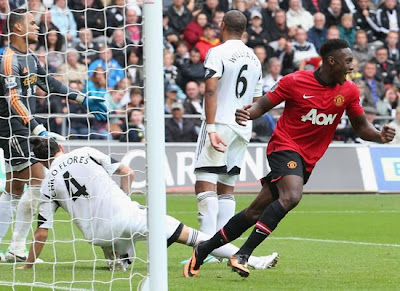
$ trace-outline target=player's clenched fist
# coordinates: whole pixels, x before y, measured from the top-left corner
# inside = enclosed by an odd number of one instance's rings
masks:
[[[381,139],[383,143],[387,143],[392,141],[393,140],[396,133],[395,129],[387,125],[384,125],[381,132]]]
[[[236,121],[239,125],[246,126],[246,121],[249,120],[250,120],[250,114],[249,109],[250,109],[252,105],[250,105],[252,104],[244,106],[242,109],[237,109],[235,114],[236,118]]]

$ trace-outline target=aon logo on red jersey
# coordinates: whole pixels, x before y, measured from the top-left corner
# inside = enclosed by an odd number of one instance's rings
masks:
[[[311,121],[312,124],[323,125],[331,125],[334,121],[337,115],[338,114],[329,114],[321,113],[317,114],[317,109],[311,109],[307,114],[302,116],[301,119],[302,122]]]

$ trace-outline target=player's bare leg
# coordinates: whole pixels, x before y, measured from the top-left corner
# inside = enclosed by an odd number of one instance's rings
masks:
[[[245,277],[249,276],[249,272],[247,268],[247,262],[249,257],[257,246],[269,236],[288,212],[298,205],[301,199],[303,188],[303,178],[295,175],[288,175],[281,178],[276,184],[279,191],[279,199],[273,202],[265,209],[256,223],[255,227],[249,237],[240,249],[231,259],[227,265],[231,266],[233,271],[237,272],[240,276]]]
[[[265,183],[258,195],[248,208],[238,213],[230,219],[228,223],[210,239],[199,244],[195,249],[192,255],[192,261],[195,259],[196,263],[184,267],[189,268],[189,272],[193,274],[198,273],[200,268],[208,254],[214,250],[236,239],[249,228],[256,223],[263,212],[274,200],[274,198],[267,184]]]
[[[39,163],[36,163],[23,171],[25,176],[25,181],[28,181],[28,185],[26,191],[22,196],[18,205],[16,215],[16,221],[9,253],[8,251],[5,258],[9,261],[26,261],[26,240],[36,211],[40,196],[40,186],[44,176],[43,166]]]

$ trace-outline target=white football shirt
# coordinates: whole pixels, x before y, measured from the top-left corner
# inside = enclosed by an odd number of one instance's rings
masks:
[[[132,216],[132,201],[109,176],[116,171],[120,164],[96,149],[84,147],[58,157],[54,160],[41,186],[41,196],[42,200],[39,207],[39,228],[53,228],[53,215],[59,206],[66,211],[83,234],[86,239],[97,245],[105,245],[114,238],[119,237],[126,227]]]
[[[253,103],[253,97],[262,97],[262,71],[260,62],[251,48],[247,47],[241,40],[229,40],[220,45],[210,49],[205,60],[204,64],[206,71],[206,78],[214,77],[219,78],[217,90],[217,109],[215,122],[229,125],[234,130],[248,141],[251,136],[251,122],[247,122],[247,126],[245,127],[238,125],[235,120],[235,115],[236,109],[241,108],[246,105]],[[203,118],[205,121],[205,113],[203,113]]]

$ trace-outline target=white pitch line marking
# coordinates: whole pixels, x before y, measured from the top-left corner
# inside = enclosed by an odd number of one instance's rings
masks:
[[[4,286],[4,285],[12,287],[25,286],[35,287],[52,289],[55,290],[62,290],[81,291],[90,291],[90,289],[76,288],[72,288],[66,287],[56,286],[52,284],[48,284],[37,282],[33,283],[19,282],[14,282],[0,281],[0,285]]]

